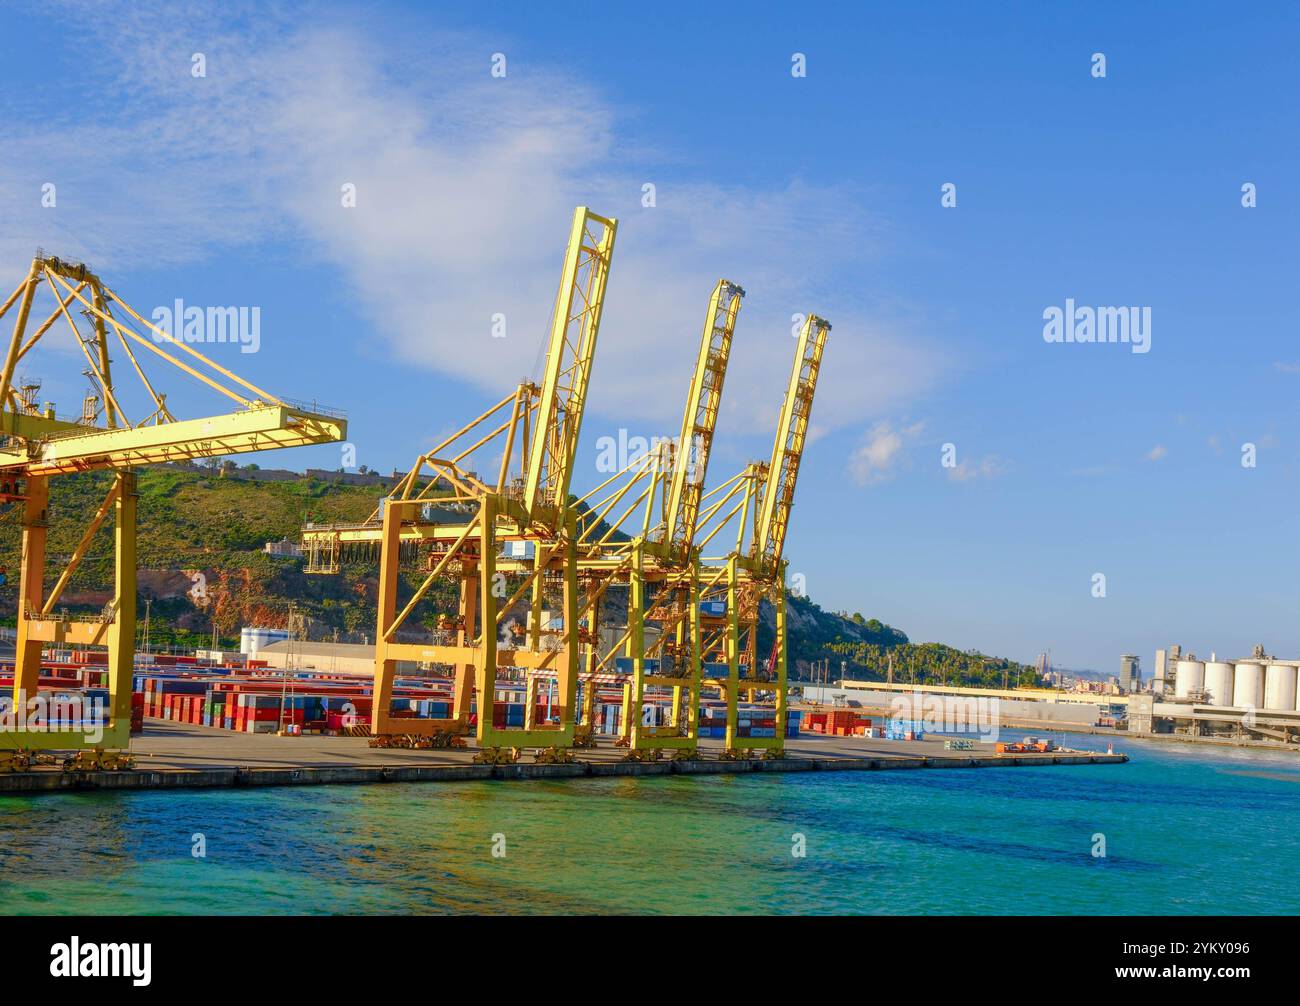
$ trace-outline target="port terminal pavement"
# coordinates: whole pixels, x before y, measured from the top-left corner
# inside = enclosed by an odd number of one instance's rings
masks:
[[[947,750],[941,737],[914,741],[808,735],[788,740],[784,758],[722,760],[720,741],[701,741],[699,760],[626,761],[626,750],[607,743],[574,752],[574,762],[554,764],[521,762],[495,765],[474,763],[474,749],[371,749],[365,737],[311,735],[284,737],[273,734],[248,734],[188,724],[149,721],[143,733],[131,739],[134,769],[114,772],[69,772],[53,766],[0,775],[0,792],[49,792],[73,789],[152,789],[205,787],[547,779],[610,776],[737,774],[757,772],[849,771],[936,768],[979,768],[1123,764],[1129,759],[1121,753],[1061,750],[1043,753],[999,754],[989,743],[976,743],[968,750]]]

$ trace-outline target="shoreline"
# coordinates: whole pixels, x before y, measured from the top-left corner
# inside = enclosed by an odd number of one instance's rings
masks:
[[[103,790],[140,790],[483,781],[516,781],[611,777],[951,769],[1124,764],[1129,756],[1119,753],[1064,751],[1041,753],[996,754],[987,744],[973,751],[945,751],[940,739],[908,742],[892,742],[859,738],[813,736],[791,739],[784,759],[719,759],[720,744],[701,744],[703,758],[680,761],[624,761],[624,750],[608,745],[582,750],[572,763],[475,764],[472,749],[447,750],[370,749],[365,738],[315,736],[287,738],[269,734],[236,734],[212,728],[166,723],[131,739],[136,766],[126,771],[70,772],[51,767],[0,775],[0,794]]]

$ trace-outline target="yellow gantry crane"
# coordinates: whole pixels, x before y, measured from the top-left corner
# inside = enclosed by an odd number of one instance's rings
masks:
[[[611,670],[625,674],[620,741],[628,747],[630,759],[655,758],[668,749],[677,757],[692,757],[697,751],[700,678],[700,636],[696,531],[735,328],[744,292],[739,286],[722,278],[711,294],[678,439],[658,444],[579,501],[586,504],[603,491],[607,495],[593,503],[579,535],[579,571],[588,597],[582,613],[589,626],[583,724],[593,729],[595,682]],[[671,695],[669,720],[666,724],[641,723],[647,688]],[[612,627],[604,619],[606,593],[613,587],[626,588],[626,618]],[[641,525],[634,535],[623,530],[639,511]],[[606,636],[618,635],[611,647]]]
[[[513,760],[525,748],[567,759],[567,749],[591,743],[598,681],[623,682],[622,742],[631,758],[690,757],[698,751],[698,705],[704,687],[723,693],[728,703],[726,753],[733,757],[750,748],[778,755],[784,748],[787,642],[784,603],[784,544],[828,323],[810,315],[801,331],[770,462],[753,464],[711,493],[704,488],[743,289],[727,280],[718,281],[709,302],[679,436],[659,443],[578,499],[568,497],[617,224],[580,206],[574,216],[540,385],[528,381],[419,458],[365,522],[307,526],[301,532],[308,573],[336,573],[344,562],[378,558],[380,570],[371,743],[420,746],[447,743],[469,732],[472,698],[478,694],[477,739],[483,761]],[[451,715],[446,719],[397,717],[391,708],[398,661],[449,666],[455,679]],[[769,696],[778,725],[773,738],[740,738],[737,713],[740,697]],[[432,631],[402,630],[419,604],[439,583],[459,594],[457,614],[443,617]],[[492,721],[501,678],[525,694],[525,724],[503,729]],[[756,652],[759,605],[766,598],[777,608],[777,642],[767,672],[760,670]],[[736,549],[718,566],[705,565],[700,550],[738,518]],[[671,717],[665,725],[642,723],[642,710],[649,693],[671,697]],[[533,722],[540,681],[555,682],[554,723]],[[494,481],[467,467],[491,444],[502,449]],[[413,593],[399,604],[400,569],[413,561],[426,573]],[[610,590],[627,591],[626,617],[611,616]],[[507,617],[522,606],[528,611],[521,627]],[[583,710],[576,709],[579,678],[585,682]],[[725,615],[704,612],[719,600],[725,602]]]
[[[86,267],[38,252],[25,279],[0,307],[0,318],[15,310],[13,329],[0,378],[0,497],[21,512],[22,539],[13,699],[16,708],[36,697],[43,646],[73,644],[106,646],[108,653],[109,722],[101,738],[90,740],[91,731],[63,732],[35,729],[0,732],[0,750],[121,749],[128,747],[136,617],[136,467],[338,441],[346,438],[346,420],[339,414],[276,397],[212,361],[177,336],[148,321]],[[77,419],[58,419],[53,405],[38,405],[34,385],[17,385],[17,369],[60,321],[67,324],[73,344],[85,360],[92,388]],[[46,544],[50,480],[65,474],[100,471],[115,473],[110,489],[48,593]],[[57,603],[110,513],[114,516],[115,591],[113,599],[97,617],[70,618],[56,612]],[[237,404],[236,411],[194,419],[179,419],[140,361],[155,357]],[[141,385],[135,390],[114,382],[110,349],[119,347]],[[50,315],[32,329],[33,310],[48,295],[52,300]],[[128,417],[131,390],[144,401],[142,417],[133,422]],[[83,317],[84,333],[73,312]]]
[[[714,602],[724,613],[702,615],[704,688],[720,690],[728,703],[724,751],[731,757],[751,749],[776,757],[784,751],[787,703],[788,653],[784,546],[826,339],[831,327],[826,320],[811,314],[806,317],[797,340],[794,363],[781,409],[771,457],[767,463],[751,463],[744,471],[708,494],[701,520],[701,549],[734,521],[737,529],[735,550],[715,561],[722,565],[700,567],[701,602],[711,613]],[[768,694],[775,721],[775,736],[741,738],[738,731],[738,703],[743,693],[752,702]],[[765,599],[774,607],[775,639],[766,671],[760,666],[757,645],[760,606]]]
[[[568,494],[587,395],[618,223],[579,206],[574,213],[550,330],[545,368],[540,384],[526,383],[422,456],[367,521],[357,524],[306,525],[301,533],[308,572],[335,573],[343,560],[377,555],[380,568],[371,733],[382,743],[420,743],[419,737],[444,741],[469,729],[471,694],[478,693],[477,738],[484,760],[513,760],[522,749],[565,752],[573,743],[578,651],[577,512]],[[455,682],[451,719],[396,719],[390,712],[398,660],[451,665]],[[438,582],[452,582],[459,593],[458,613],[435,628],[433,642],[402,642],[397,635],[422,599]],[[493,716],[498,673],[522,674],[528,695],[523,728],[496,727]],[[556,723],[533,723],[537,672],[554,674],[557,685]],[[423,559],[427,575],[398,610],[399,569],[404,558]],[[494,442],[503,444],[494,483],[467,468],[470,458]],[[504,622],[507,615],[527,594],[530,614],[522,630]]]

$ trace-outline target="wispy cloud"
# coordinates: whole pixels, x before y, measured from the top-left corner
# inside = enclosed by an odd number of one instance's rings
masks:
[[[887,412],[932,388],[945,372],[941,357],[917,337],[907,310],[885,312],[862,295],[861,275],[885,246],[884,226],[856,190],[792,178],[772,187],[681,180],[669,154],[629,136],[629,117],[587,80],[513,58],[504,80],[489,76],[490,52],[510,44],[433,31],[402,35],[332,13],[303,18],[273,10],[246,17],[180,15],[168,5],[137,4],[80,10],[63,22],[75,30],[112,21],[114,33],[93,32],[98,57],[116,92],[131,97],[110,115],[14,124],[0,153],[0,198],[7,209],[0,261],[17,270],[36,247],[90,262],[106,276],[146,264],[179,267],[274,240],[323,265],[322,285],[351,298],[368,324],[357,338],[379,340],[393,359],[499,392],[535,362],[549,318],[569,213],[580,202],[621,219],[591,406],[630,419],[676,425],[711,285],[724,274],[749,290],[736,338],[724,422],[767,429],[791,361],[790,315],[813,309],[834,323],[817,409],[818,427],[831,429]],[[58,209],[41,209],[36,195],[45,180],[58,184]],[[191,77],[191,53],[205,54],[207,77]],[[643,208],[641,185],[657,184],[657,206]],[[491,338],[492,317],[505,315],[507,338]],[[341,205],[343,184],[356,186],[356,208]]]
[[[947,470],[950,480],[961,482],[975,481],[980,479],[989,480],[1000,477],[1010,469],[1010,462],[993,455],[989,455],[975,461],[964,460]]]
[[[857,484],[866,485],[885,481],[894,476],[907,446],[913,442],[922,430],[924,424],[918,423],[896,427],[890,422],[883,421],[875,424],[866,432],[860,444],[849,459],[848,472]]]
[[[1147,460],[1155,462],[1162,460],[1167,456],[1168,452],[1167,448],[1163,445],[1157,445],[1147,452],[1146,456]]]

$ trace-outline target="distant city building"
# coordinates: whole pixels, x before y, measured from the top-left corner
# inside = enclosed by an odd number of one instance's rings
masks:
[[[1121,690],[1129,694],[1135,694],[1141,690],[1141,682],[1140,661],[1138,656],[1133,654],[1126,654],[1121,656],[1121,668],[1118,682]]]

